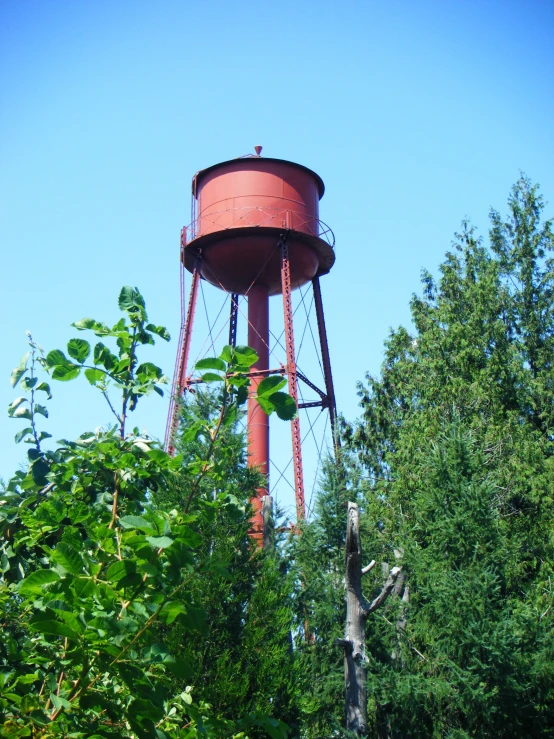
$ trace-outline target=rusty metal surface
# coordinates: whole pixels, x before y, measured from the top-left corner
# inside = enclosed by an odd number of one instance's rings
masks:
[[[314,276],[327,273],[334,263],[334,236],[330,228],[319,220],[319,200],[325,190],[321,178],[306,167],[288,161],[261,157],[237,159],[215,165],[195,175],[193,190],[196,209],[193,221],[188,228],[188,242],[184,253],[185,265],[190,272],[200,248],[203,256],[203,277],[225,291],[246,294],[252,284],[261,284],[268,288],[271,295],[281,293],[280,256],[274,248],[282,230],[288,231],[291,284],[294,289],[309,282]]]
[[[251,382],[248,403],[247,415],[248,427],[248,466],[256,467],[265,475],[267,482],[265,487],[257,488],[256,497],[250,501],[255,511],[251,520],[253,535],[261,545],[263,538],[263,528],[262,499],[268,495],[269,483],[269,418],[261,409],[256,399],[256,390],[264,375],[269,368],[269,299],[268,290],[262,286],[254,286],[248,296],[248,345],[256,351],[258,359],[252,368]]]
[[[300,177],[303,173],[316,182],[318,199],[322,198],[325,191],[325,187],[323,181],[319,175],[307,167],[303,165],[290,161],[265,156],[263,157],[243,157],[237,158],[212,165],[196,173],[193,178],[192,185],[193,196],[198,197],[198,191],[206,179],[213,177],[214,172],[218,170],[224,170],[233,172],[240,171],[256,171],[256,169],[263,169],[267,171],[277,171],[278,175],[285,169],[291,172],[295,169]]]
[[[165,447],[169,454],[173,455],[175,450],[174,445],[174,437],[178,424],[179,405],[175,400],[181,397],[186,385],[189,353],[195,314],[200,276],[199,264],[193,269],[191,288],[185,322],[180,338],[177,359],[177,364],[173,382],[172,395],[168,417],[168,423],[166,431]],[[181,296],[182,302],[184,302],[184,294],[182,291]]]
[[[190,272],[201,247],[203,258],[202,276],[213,285],[225,291],[246,295],[253,284],[261,284],[268,288],[270,295],[281,294],[280,265],[280,255],[275,246],[284,229],[265,228],[251,229],[232,229],[198,238],[191,242],[185,251],[185,266]],[[335,259],[333,249],[322,240],[312,236],[290,232],[289,239],[292,289],[296,289],[310,282],[314,276],[327,273],[331,268]]]
[[[280,241],[281,255],[281,264],[282,286],[286,346],[287,360],[288,390],[298,407],[297,371],[295,354],[294,339],[293,317],[291,295],[291,280],[289,256],[289,250],[286,237]],[[297,522],[305,519],[305,502],[300,425],[298,413],[291,423],[294,481],[296,501]]]

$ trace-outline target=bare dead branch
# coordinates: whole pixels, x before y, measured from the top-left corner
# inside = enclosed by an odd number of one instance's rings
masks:
[[[375,566],[376,562],[375,560],[371,560],[369,564],[362,568],[361,573],[363,575],[367,574],[371,569]]]
[[[364,604],[362,611],[362,615],[366,618],[379,607],[382,606],[392,591],[396,581],[401,571],[401,567],[394,567],[391,571],[389,576],[379,595],[368,605]]]

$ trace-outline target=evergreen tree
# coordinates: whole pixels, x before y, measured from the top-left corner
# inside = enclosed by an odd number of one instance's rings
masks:
[[[204,604],[205,630],[188,633],[177,623],[166,629],[168,643],[179,658],[196,665],[190,679],[196,696],[210,704],[216,714],[227,717],[263,711],[268,716],[275,716],[293,726],[297,723],[295,670],[291,646],[292,613],[291,595],[285,566],[279,547],[272,550],[260,550],[250,536],[250,500],[263,482],[258,471],[247,466],[245,433],[240,428],[241,418],[221,429],[220,442],[212,455],[210,467],[195,487],[194,460],[205,460],[210,443],[210,437],[190,433],[198,421],[213,423],[222,402],[216,392],[200,389],[182,405],[176,448],[183,460],[182,470],[172,488],[161,491],[155,496],[158,503],[167,509],[186,510],[198,539],[200,549],[213,563],[218,562],[226,577],[206,572],[195,579],[191,589],[195,601]],[[206,506],[210,507],[212,500],[226,500],[230,504],[214,506],[212,517],[205,516]],[[199,506],[205,515],[198,516]],[[251,729],[252,739],[258,735]]]
[[[466,222],[442,266],[438,284],[425,272],[423,295],[412,299],[413,333],[403,328],[390,333],[381,379],[368,378],[360,392],[363,417],[346,432],[350,446],[357,454],[367,473],[366,518],[373,526],[366,549],[380,545],[400,553],[406,576],[404,598],[393,598],[369,625],[371,710],[380,736],[441,737],[529,737],[550,735],[554,725],[552,613],[554,460],[553,371],[554,349],[554,240],[550,222],[541,223],[543,202],[537,188],[523,176],[512,189],[507,220],[492,210],[491,248],[487,250]]]

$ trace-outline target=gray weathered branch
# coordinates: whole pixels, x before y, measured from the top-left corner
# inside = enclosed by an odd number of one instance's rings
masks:
[[[378,596],[369,605],[366,600],[365,602],[362,615],[366,618],[374,611],[382,605],[383,605],[395,586],[396,581],[401,571],[400,567],[397,566],[392,569],[386,582]]]
[[[375,560],[371,560],[369,564],[362,568],[361,573],[363,575],[367,574],[371,569],[375,566],[376,562]]]

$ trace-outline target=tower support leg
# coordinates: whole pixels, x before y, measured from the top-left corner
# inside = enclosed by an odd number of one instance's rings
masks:
[[[229,331],[229,339],[228,343],[233,347],[237,346],[236,345],[237,331],[238,309],[238,304],[239,298],[238,294],[233,293],[231,296],[231,306],[230,310]]]
[[[328,407],[334,448],[340,446],[337,424],[337,417],[336,404],[333,381],[331,369],[329,349],[320,287],[319,278],[316,276],[312,281],[319,336],[321,349],[326,392],[328,400]]]
[[[264,375],[252,377],[248,402],[248,439],[249,465],[258,468],[266,478],[266,485],[256,490],[256,497],[251,501],[254,511],[252,522],[253,535],[261,547],[263,543],[263,530],[262,499],[268,495],[269,479],[269,418],[261,409],[256,399],[256,390]],[[269,289],[260,285],[253,285],[248,294],[248,345],[256,351],[258,359],[252,369],[265,371],[269,369]]]
[[[197,300],[200,277],[200,263],[198,259],[193,271],[191,288],[184,327],[180,338],[177,361],[178,365],[175,374],[176,381],[172,390],[172,394],[168,426],[166,431],[165,448],[173,456],[175,450],[174,445],[174,439],[178,424],[179,405],[176,401],[182,394],[186,386],[187,370],[191,339]]]
[[[188,363],[192,333],[197,301],[199,283],[201,274],[198,262],[193,271],[191,289],[187,311],[184,334],[182,352],[181,354],[182,358],[179,375],[179,383],[178,390],[181,395],[186,386]]]
[[[281,274],[284,314],[284,320],[287,358],[288,390],[298,408],[297,370],[295,355],[292,306],[291,295],[291,283],[289,253],[288,245],[285,237],[280,241],[281,251]],[[297,522],[302,521],[305,517],[305,503],[303,473],[300,426],[298,413],[291,423],[294,481],[296,498]]]

